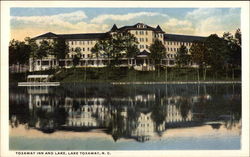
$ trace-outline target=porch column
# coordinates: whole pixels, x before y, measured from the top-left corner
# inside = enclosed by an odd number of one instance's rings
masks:
[[[54,68],[54,64],[55,66],[54,61],[55,60],[50,61],[52,62],[52,68]]]
[[[97,59],[93,60],[94,64],[94,66],[97,66],[97,60],[95,60]]]
[[[42,70],[42,58],[40,61],[40,70]]]

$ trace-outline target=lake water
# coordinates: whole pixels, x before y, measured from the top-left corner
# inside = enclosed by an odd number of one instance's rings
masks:
[[[100,84],[84,84],[77,83],[73,84],[63,84],[57,87],[22,87],[10,86],[9,111],[10,135],[10,150],[236,150],[241,148],[241,84],[214,84],[164,85],[160,84],[150,85],[122,85]]]

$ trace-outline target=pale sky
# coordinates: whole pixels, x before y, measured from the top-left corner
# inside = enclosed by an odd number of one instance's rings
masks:
[[[160,25],[163,30],[167,33],[181,34],[203,36],[207,36],[215,33],[220,36],[225,32],[229,32],[234,33],[237,28],[240,28],[240,8],[11,8],[10,15],[11,13],[11,39],[23,40],[26,37],[33,37],[49,32],[61,34],[76,33],[87,33],[106,32],[110,30],[113,24],[115,24],[119,27],[126,25],[133,25],[139,22],[155,27],[155,26]]]

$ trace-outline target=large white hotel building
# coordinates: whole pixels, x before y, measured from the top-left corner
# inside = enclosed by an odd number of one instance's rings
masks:
[[[38,45],[42,40],[52,41],[57,38],[64,38],[69,47],[69,52],[66,56],[66,59],[61,60],[57,61],[55,57],[50,55],[46,57],[41,60],[37,60],[33,61],[30,58],[30,71],[44,70],[57,67],[60,65],[62,65],[67,68],[72,67],[73,65],[72,59],[75,53],[75,49],[78,47],[81,51],[81,58],[78,67],[82,67],[86,66],[91,67],[103,67],[107,65],[107,58],[101,56],[97,59],[92,53],[91,50],[98,41],[106,37],[107,33],[108,34],[123,32],[128,32],[134,35],[138,41],[138,47],[140,51],[136,58],[123,58],[121,66],[131,66],[138,70],[154,70],[154,67],[150,66],[150,60],[148,59],[148,55],[150,52],[149,48],[152,43],[157,39],[161,41],[164,45],[166,49],[166,56],[162,60],[162,64],[166,66],[175,66],[175,57],[177,56],[177,52],[181,45],[187,46],[188,53],[191,46],[194,41],[204,40],[204,37],[183,35],[172,34],[168,34],[163,31],[159,25],[155,28],[142,23],[138,23],[131,26],[126,26],[119,28],[114,24],[110,31],[103,33],[94,33],[72,34],[57,34],[50,32],[41,35],[33,38]]]

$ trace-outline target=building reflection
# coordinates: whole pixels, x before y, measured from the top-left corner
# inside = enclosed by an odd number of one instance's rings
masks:
[[[83,132],[98,129],[102,129],[106,133],[111,135],[115,141],[121,138],[135,139],[136,141],[143,142],[150,140],[154,136],[160,136],[168,129],[198,126],[205,125],[211,125],[212,128],[217,129],[222,125],[226,125],[239,121],[241,116],[240,109],[234,110],[230,110],[233,108],[226,108],[222,105],[223,109],[219,110],[213,109],[213,100],[217,98],[205,93],[198,95],[194,94],[190,96],[181,95],[168,95],[166,91],[157,90],[148,94],[141,92],[126,96],[107,96],[92,97],[86,94],[81,96],[77,95],[64,96],[59,94],[47,87],[39,88],[35,87],[27,88],[28,100],[28,109],[24,111],[27,118],[22,118],[19,117],[13,112],[10,117],[12,127],[16,127],[19,123],[24,124],[29,128],[34,128],[46,133],[52,133],[59,130]],[[239,103],[240,96],[231,96],[233,100],[228,103]],[[18,96],[22,100],[24,96],[17,94],[18,95],[12,94],[10,98],[16,100]],[[85,88],[85,94],[90,88]],[[23,122],[19,122],[21,118]],[[228,111],[231,111],[230,115]]]

